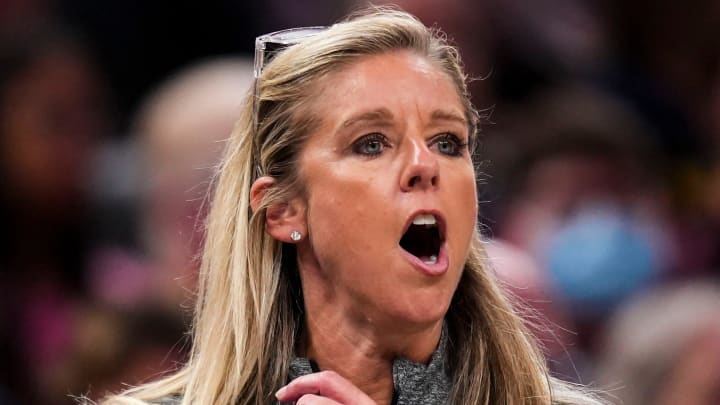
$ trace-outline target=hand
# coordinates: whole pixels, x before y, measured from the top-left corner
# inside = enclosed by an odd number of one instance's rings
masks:
[[[298,405],[313,404],[371,405],[376,405],[374,401],[358,388],[346,379],[335,372],[331,371],[324,371],[303,376],[292,381],[287,385],[279,390],[276,394],[277,399],[283,402],[294,402]]]

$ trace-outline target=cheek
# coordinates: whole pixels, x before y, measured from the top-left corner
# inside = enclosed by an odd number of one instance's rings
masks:
[[[462,205],[463,211],[468,217],[473,218],[477,217],[477,194],[476,179],[473,172],[461,176],[463,177],[460,180],[461,185],[456,190],[458,191],[455,194],[458,205]]]
[[[450,187],[453,191],[446,196],[447,212],[450,223],[455,226],[447,232],[449,232],[448,238],[453,238],[458,244],[456,254],[464,258],[467,254],[476,225],[478,212],[477,203],[476,181],[474,174],[471,170],[464,170],[462,171],[455,171],[458,175],[452,178],[452,183]]]
[[[378,256],[380,248],[388,243],[387,239],[391,236],[388,227],[391,214],[387,203],[388,199],[371,179],[355,179],[351,180],[328,176],[309,185],[311,192],[308,203],[308,229],[315,254],[322,267],[338,267],[344,262],[363,260]]]

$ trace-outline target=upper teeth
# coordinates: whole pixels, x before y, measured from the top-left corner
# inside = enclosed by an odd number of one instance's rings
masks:
[[[436,223],[436,219],[434,215],[429,214],[427,215],[419,215],[413,219],[413,224],[416,225],[435,225]]]

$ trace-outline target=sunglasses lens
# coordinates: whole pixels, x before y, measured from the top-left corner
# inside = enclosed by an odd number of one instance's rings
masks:
[[[289,45],[296,43],[302,39],[316,34],[328,28],[326,27],[322,27],[309,27],[295,28],[279,31],[269,34],[264,35],[258,38],[260,40],[264,40],[264,42],[273,42],[273,43]]]
[[[255,65],[254,74],[257,79],[260,75],[263,68],[278,52],[286,48],[299,42],[303,39],[314,35],[328,28],[319,26],[317,27],[312,27],[294,28],[266,34],[256,38],[255,55]]]

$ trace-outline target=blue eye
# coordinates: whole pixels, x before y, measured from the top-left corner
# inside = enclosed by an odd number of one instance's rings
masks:
[[[385,147],[389,145],[384,135],[378,133],[374,133],[363,136],[353,144],[352,149],[353,153],[368,156],[375,156],[379,155],[383,152]]]
[[[442,153],[450,155],[454,155],[458,153],[457,146],[455,143],[446,140],[442,140],[437,143],[438,147],[438,150]]]
[[[461,156],[463,148],[467,147],[467,144],[460,140],[460,138],[453,134],[447,133],[438,136],[433,139],[432,142],[440,153],[450,156]]]
[[[383,144],[381,142],[377,141],[368,141],[362,145],[362,149],[363,153],[371,155],[373,155],[381,153],[383,148]]]

